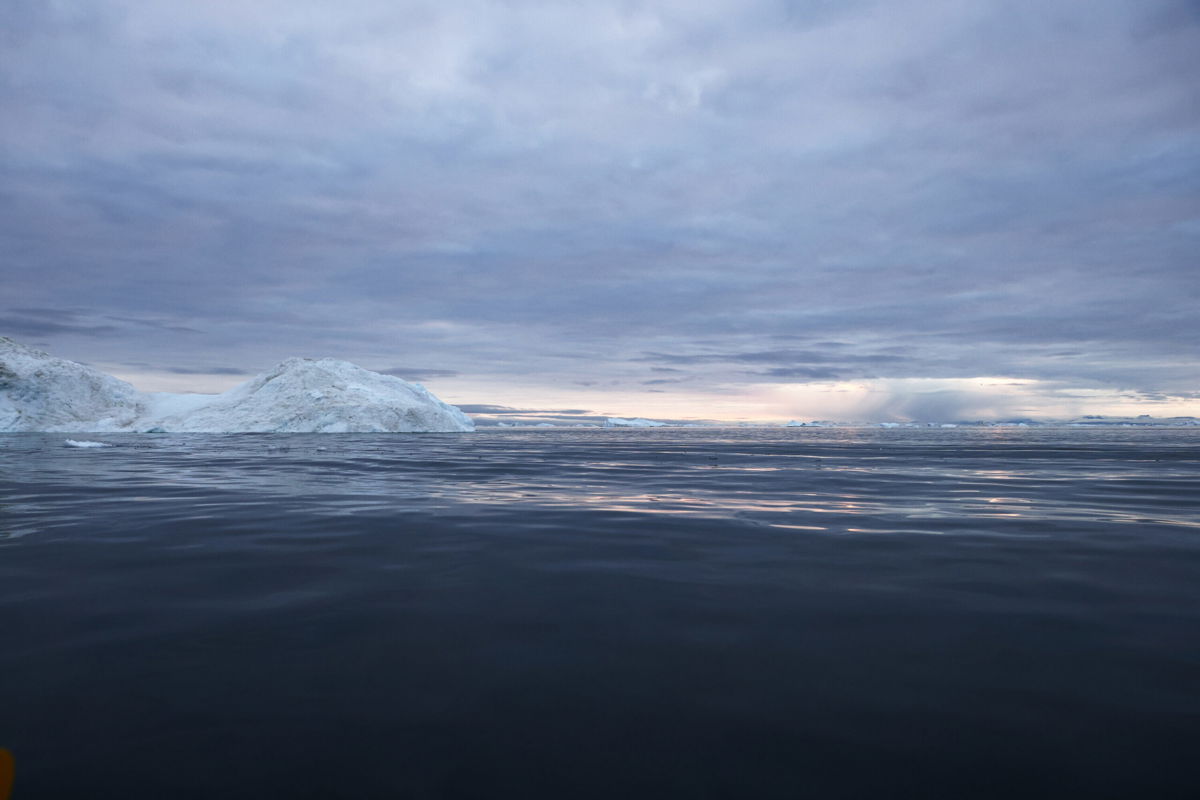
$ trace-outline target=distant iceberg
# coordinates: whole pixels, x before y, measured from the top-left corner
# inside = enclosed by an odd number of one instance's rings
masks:
[[[629,419],[619,418],[607,418],[603,426],[604,428],[625,427],[664,427],[666,423],[640,418]]]
[[[333,359],[287,359],[268,372],[219,395],[141,393],[127,383],[80,364],[63,360],[0,336],[0,431],[118,432],[123,431],[186,432],[453,432],[474,430],[474,422],[457,408],[444,403],[422,386]]]

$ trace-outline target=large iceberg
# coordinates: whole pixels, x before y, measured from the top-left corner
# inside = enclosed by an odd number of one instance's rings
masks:
[[[219,395],[143,394],[127,383],[79,364],[57,358],[0,336],[0,431],[118,432],[152,430],[190,432],[453,432],[474,430],[474,423],[460,409],[442,402],[422,386],[333,359],[287,359],[268,372]]]
[[[134,428],[147,411],[146,398],[130,384],[80,364],[53,356],[0,336],[0,431],[112,431]]]
[[[441,402],[423,386],[377,373],[340,360],[292,358],[281,363],[270,371],[236,387],[198,407],[163,416],[155,425],[169,431],[214,432],[397,432],[472,431],[475,425],[460,409]]]

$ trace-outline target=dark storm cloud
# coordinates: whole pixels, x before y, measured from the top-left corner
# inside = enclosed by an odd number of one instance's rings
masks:
[[[46,3],[16,0],[0,5],[0,289],[14,309],[0,319],[0,332],[70,344],[80,357],[251,368],[290,355],[330,355],[379,363],[452,363],[456,369],[394,368],[403,377],[499,376],[513,382],[599,386],[640,381],[629,369],[686,370],[689,390],[724,383],[998,375],[1179,396],[1195,390],[1200,329],[1200,199],[1200,12],[1189,2],[817,2],[389,3]]]

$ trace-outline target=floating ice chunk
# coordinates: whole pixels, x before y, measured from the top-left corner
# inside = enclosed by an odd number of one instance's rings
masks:
[[[102,448],[110,447],[114,446],[108,443],[95,441],[66,439],[65,442],[66,446],[78,448]]]

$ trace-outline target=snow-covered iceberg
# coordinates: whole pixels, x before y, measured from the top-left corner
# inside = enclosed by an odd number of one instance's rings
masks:
[[[455,407],[444,403],[422,386],[333,359],[287,359],[268,372],[219,395],[142,394],[127,383],[84,366],[57,358],[0,336],[0,431],[111,432],[115,431],[212,432],[451,432],[475,430],[472,420]]]
[[[147,411],[146,398],[130,384],[83,365],[53,356],[0,336],[0,431],[111,431],[134,428]]]
[[[154,425],[168,431],[211,432],[401,432],[472,431],[475,425],[460,409],[441,402],[423,386],[377,373],[340,360],[291,358],[283,362],[270,371],[213,398],[209,403],[158,419]]]

